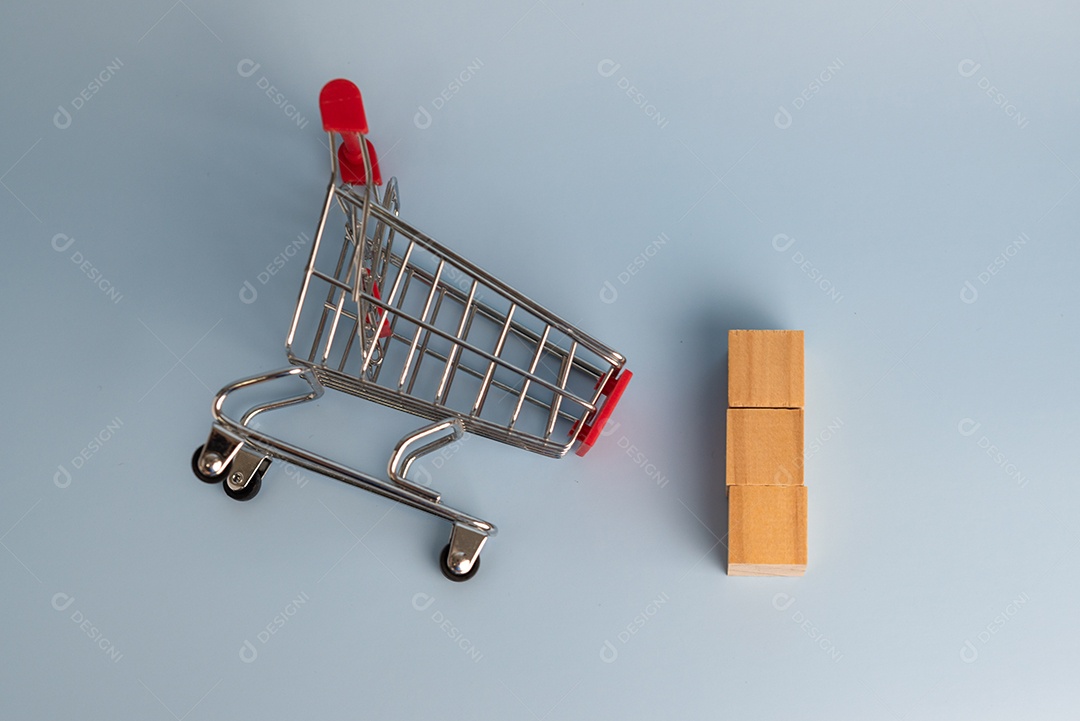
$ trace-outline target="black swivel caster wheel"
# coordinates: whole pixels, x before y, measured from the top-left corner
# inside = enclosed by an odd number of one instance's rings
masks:
[[[448,543],[443,549],[440,555],[439,564],[440,569],[445,577],[450,580],[456,582],[464,582],[474,577],[480,568],[480,560],[479,556],[470,570],[463,574],[457,574],[450,568],[449,561],[449,553],[450,547]]]
[[[233,490],[229,485],[229,476],[233,475],[232,467],[236,464],[232,464],[225,473],[225,479],[221,481],[221,488],[225,488],[225,494],[234,501],[250,501],[255,498],[262,486],[262,476],[266,475],[267,470],[270,466],[270,459],[264,458],[255,470],[251,480],[248,484],[239,490]]]
[[[217,483],[221,481],[222,474],[214,475],[206,475],[201,469],[198,462],[203,452],[204,446],[199,446],[195,451],[191,461],[193,473],[197,478],[205,483],[212,484]],[[224,471],[228,473],[228,467]]]
[[[235,490],[231,488],[228,482],[228,473],[222,483],[223,489],[228,496],[233,499],[239,501],[248,501],[254,498],[258,494],[261,489],[263,475],[263,471],[261,470],[256,473],[247,486],[239,490]]]

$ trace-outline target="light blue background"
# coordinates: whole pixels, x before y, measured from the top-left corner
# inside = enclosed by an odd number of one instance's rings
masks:
[[[1073,4],[898,2],[726,5],[534,2],[482,5],[324,3],[320,5],[168,1],[7,5],[0,13],[0,143],[5,373],[0,568],[4,594],[1,715],[6,718],[781,718],[1074,718],[1078,702],[1077,530],[1078,262],[1077,10]],[[450,585],[434,565],[447,524],[321,477],[274,468],[254,502],[240,505],[191,477],[189,455],[207,434],[211,393],[232,379],[285,365],[282,344],[303,264],[294,258],[264,284],[257,275],[315,222],[328,166],[315,103],[322,83],[342,75],[360,84],[385,174],[400,177],[404,218],[626,354],[636,377],[616,417],[619,427],[585,459],[548,460],[475,438],[434,474],[448,500],[501,526],[474,581]],[[733,579],[724,574],[723,426],[727,328],[806,329],[810,569],[803,579]],[[376,474],[414,418],[331,393],[319,405],[266,419],[268,429]],[[115,303],[70,258],[76,252],[117,290]],[[307,122],[304,128],[259,87],[264,77]],[[72,460],[112,423],[111,437],[76,470]],[[112,75],[77,111],[71,102],[101,74]],[[113,646],[111,657],[78,624],[85,617]],[[245,279],[259,290],[254,304],[238,298]],[[427,130],[413,121],[422,106],[432,114]],[[239,658],[246,641],[259,653],[252,664]],[[612,304],[600,298],[606,280],[619,294]],[[260,65],[248,78],[237,71],[244,59]],[[636,274],[619,277],[652,245]]]

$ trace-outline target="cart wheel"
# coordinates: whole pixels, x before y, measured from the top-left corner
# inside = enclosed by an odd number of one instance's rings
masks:
[[[464,582],[474,577],[480,568],[480,558],[477,557],[474,565],[469,571],[463,574],[457,574],[450,569],[449,562],[449,551],[450,547],[448,543],[443,549],[440,555],[439,567],[445,577],[450,580],[456,582]]]
[[[216,483],[221,480],[221,474],[215,475],[206,475],[200,468],[198,462],[203,452],[204,446],[199,446],[194,453],[192,460],[192,469],[196,477],[203,482],[210,484]],[[226,467],[225,472],[229,469]]]
[[[226,494],[231,498],[238,501],[248,501],[255,497],[259,492],[261,487],[263,472],[259,470],[249,484],[244,488],[238,491],[229,488],[227,475],[222,482],[222,485]]]

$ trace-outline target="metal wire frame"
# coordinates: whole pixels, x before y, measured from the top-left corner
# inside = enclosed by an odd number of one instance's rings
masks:
[[[597,410],[604,384],[625,365],[624,357],[400,219],[397,184],[392,178],[381,197],[377,187],[365,187],[359,194],[354,186],[338,184],[335,164],[285,348],[291,361],[311,368],[324,385],[429,419],[459,418],[468,431],[552,457],[566,455],[576,439],[556,437],[557,427],[575,427]],[[332,274],[316,266],[329,215],[335,202],[346,218],[344,239]],[[317,305],[319,316],[311,346],[301,353],[293,345],[314,281],[327,284],[326,299]],[[450,402],[452,386],[459,373],[480,381],[479,389],[467,407]],[[415,390],[423,361],[438,363],[438,387],[433,396],[421,397]],[[500,422],[484,409],[492,388],[514,401],[512,412]],[[548,413],[541,433],[522,429],[517,425],[525,406]],[[493,347],[478,345],[469,338],[477,321],[499,332]],[[408,348],[405,360],[387,379],[386,359],[394,342]],[[451,307],[462,312],[454,331],[437,326],[440,311]],[[531,352],[528,363],[515,365],[503,353],[515,344]],[[424,301],[418,313],[406,311],[406,301],[417,298],[416,287]],[[446,280],[447,271],[466,281],[460,287]],[[440,351],[432,346],[433,338],[450,348]],[[367,177],[371,177],[369,161],[365,154]],[[499,302],[485,300],[489,293]]]

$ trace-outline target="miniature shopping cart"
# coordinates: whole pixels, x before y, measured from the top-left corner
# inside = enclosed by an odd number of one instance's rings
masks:
[[[359,90],[350,81],[338,79],[326,84],[320,95],[320,108],[331,151],[331,176],[285,346],[291,367],[237,381],[220,390],[212,404],[213,424],[207,442],[194,453],[193,472],[205,482],[222,482],[225,492],[237,501],[255,497],[272,459],[279,459],[386,497],[452,522],[452,532],[440,560],[441,571],[452,580],[468,580],[479,570],[479,555],[487,539],[497,533],[494,525],[445,505],[438,493],[409,474],[415,460],[454,442],[469,432],[551,457],[563,457],[576,445],[580,456],[593,446],[630,379],[623,356],[584,333],[400,219],[397,179],[383,185]],[[403,438],[390,453],[386,481],[352,469],[256,429],[251,422],[261,413],[318,399],[329,387],[434,421]],[[237,421],[223,411],[227,397],[239,390],[270,383],[290,383],[303,383],[298,393],[250,407]],[[343,240],[324,231],[343,223]]]

